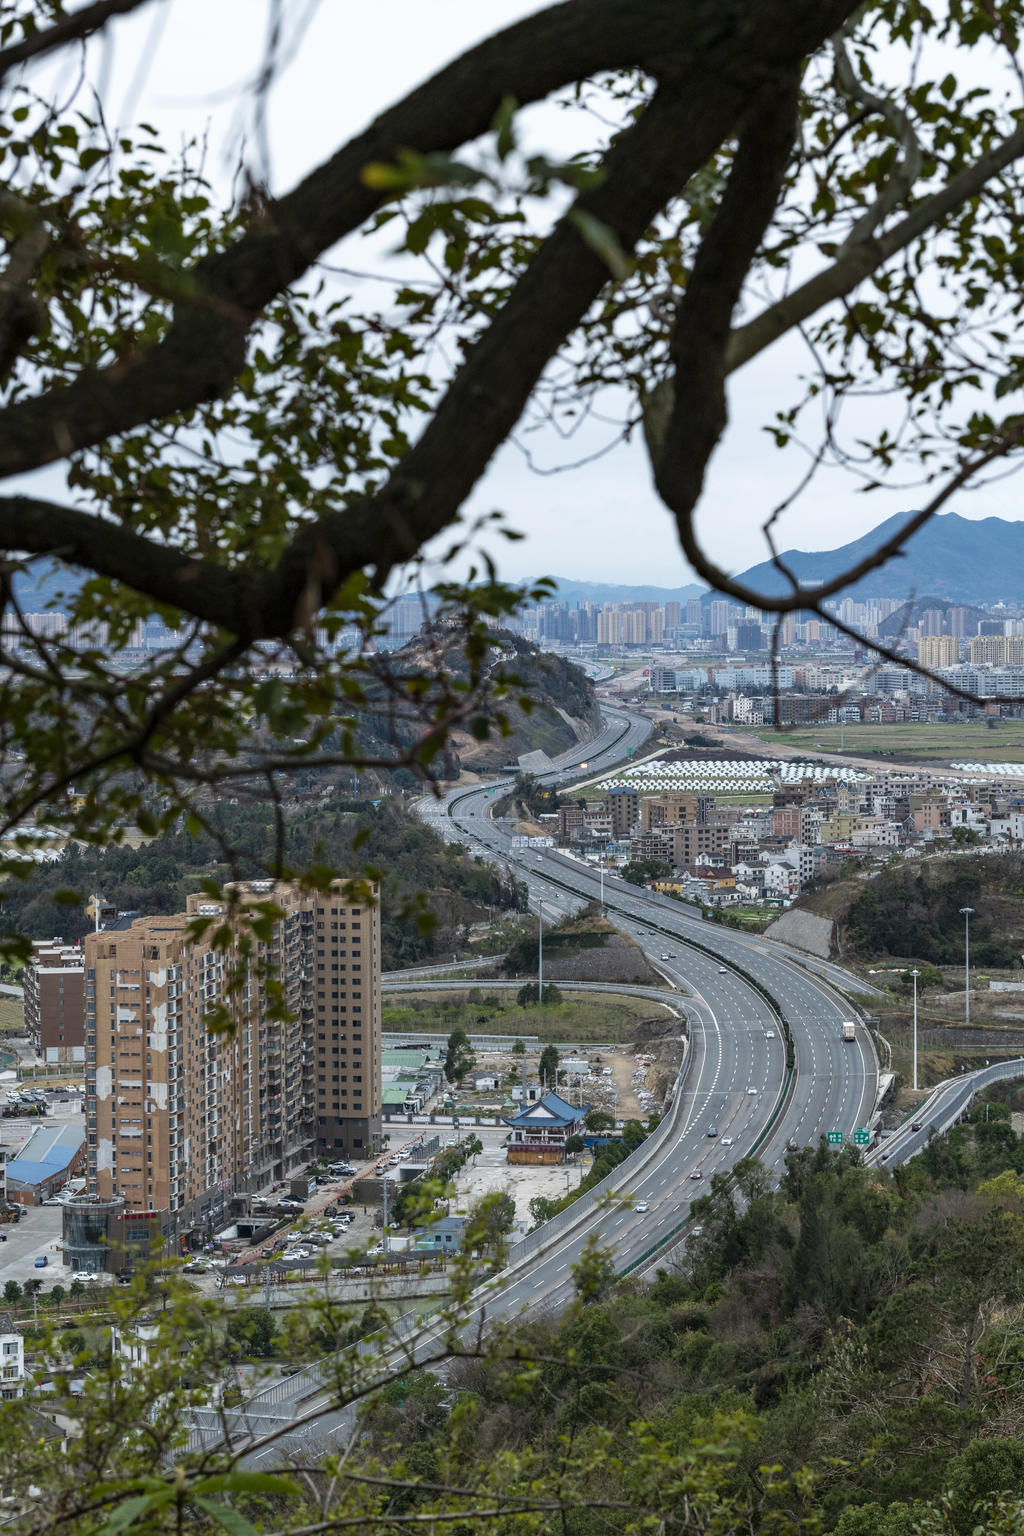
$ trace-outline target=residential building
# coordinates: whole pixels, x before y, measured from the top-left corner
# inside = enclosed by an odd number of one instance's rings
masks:
[[[86,1093],[89,1191],[104,1200],[121,1196],[128,1213],[158,1214],[166,1235],[181,1239],[208,1236],[223,1219],[232,1193],[258,1190],[287,1175],[317,1150],[361,1156],[372,1154],[379,1142],[381,1106],[380,1019],[380,920],[377,905],[352,902],[340,883],[326,893],[304,891],[292,884],[257,881],[235,887],[224,902],[191,895],[184,915],[140,918],[122,929],[102,931],[85,939],[87,1044]],[[270,905],[269,927],[256,936],[247,915]]]
[[[0,1397],[6,1401],[22,1397],[25,1390],[25,1366],[23,1337],[16,1327],[11,1312],[0,1312]]]
[[[626,839],[638,818],[639,812],[639,791],[631,786],[615,786],[609,790],[606,799],[606,809],[611,818],[613,838],[617,841]]]
[[[65,945],[60,937],[47,941],[34,941],[31,956],[26,963],[23,978],[25,1026],[37,1055],[52,1063],[85,1063],[84,958],[80,947]]]
[[[957,665],[959,661],[959,641],[954,635],[943,635],[937,631],[922,635],[918,642],[917,651],[919,663],[933,670]]]

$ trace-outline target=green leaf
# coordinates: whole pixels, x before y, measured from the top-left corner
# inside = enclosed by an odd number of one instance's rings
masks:
[[[630,265],[614,232],[610,227],[583,209],[575,208],[570,210],[568,219],[576,227],[585,243],[605,262],[613,276],[618,280],[624,280],[630,274]]]
[[[192,1502],[201,1508],[219,1525],[232,1536],[259,1536],[256,1528],[240,1513],[231,1507],[203,1497],[195,1497]]]
[[[491,124],[496,137],[496,151],[499,158],[503,163],[516,146],[514,126],[514,117],[519,104],[513,95],[505,95]]]

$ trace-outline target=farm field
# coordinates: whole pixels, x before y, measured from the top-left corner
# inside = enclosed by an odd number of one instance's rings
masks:
[[[846,725],[843,729],[843,750],[845,754],[862,753],[875,756],[893,755],[901,759],[922,761],[977,760],[997,763],[1024,761],[1024,721],[1002,721],[992,730],[982,721],[962,724],[903,723],[888,725]],[[757,737],[769,747],[782,741],[790,749],[838,753],[840,741],[839,726],[819,724],[780,733],[768,728],[745,730],[744,734]]]

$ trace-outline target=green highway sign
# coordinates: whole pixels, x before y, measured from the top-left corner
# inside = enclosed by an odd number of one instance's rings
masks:
[[[861,1126],[856,1128],[853,1134],[853,1141],[856,1146],[866,1146],[870,1144],[871,1138],[870,1128]]]
[[[842,1145],[844,1137],[842,1131],[829,1131],[827,1134],[827,1142],[831,1145]]]

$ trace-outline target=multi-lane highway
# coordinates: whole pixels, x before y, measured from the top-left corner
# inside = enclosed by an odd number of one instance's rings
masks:
[[[856,1041],[844,1042],[841,1024],[855,1015],[834,983],[838,974],[852,990],[857,982],[835,968],[818,965],[821,975],[770,942],[699,920],[679,903],[602,876],[594,868],[554,850],[513,846],[510,828],[492,816],[497,792],[492,784],[453,790],[440,800],[420,802],[420,813],[445,836],[468,842],[513,867],[528,886],[532,905],[547,921],[588,901],[603,899],[606,909],[661,968],[702,1000],[722,1037],[741,1039],[752,1029],[764,1034],[760,1009],[765,1001],[751,980],[769,994],[789,1024],[793,1042],[795,1079],[785,1113],[761,1154],[770,1165],[780,1165],[787,1142],[810,1143],[832,1130],[849,1134],[871,1120],[877,1088],[877,1064],[868,1034],[858,1027]],[[614,766],[629,748],[640,749],[650,729],[646,720],[618,709],[605,710],[606,730],[595,741],[564,754],[541,779],[563,787],[575,778]],[[723,1065],[716,1089],[722,1100],[746,1097],[745,1062],[735,1062],[736,1075],[729,1077]],[[784,1044],[779,1034],[775,1042],[784,1064]],[[762,1125],[768,1115],[762,1104]]]

